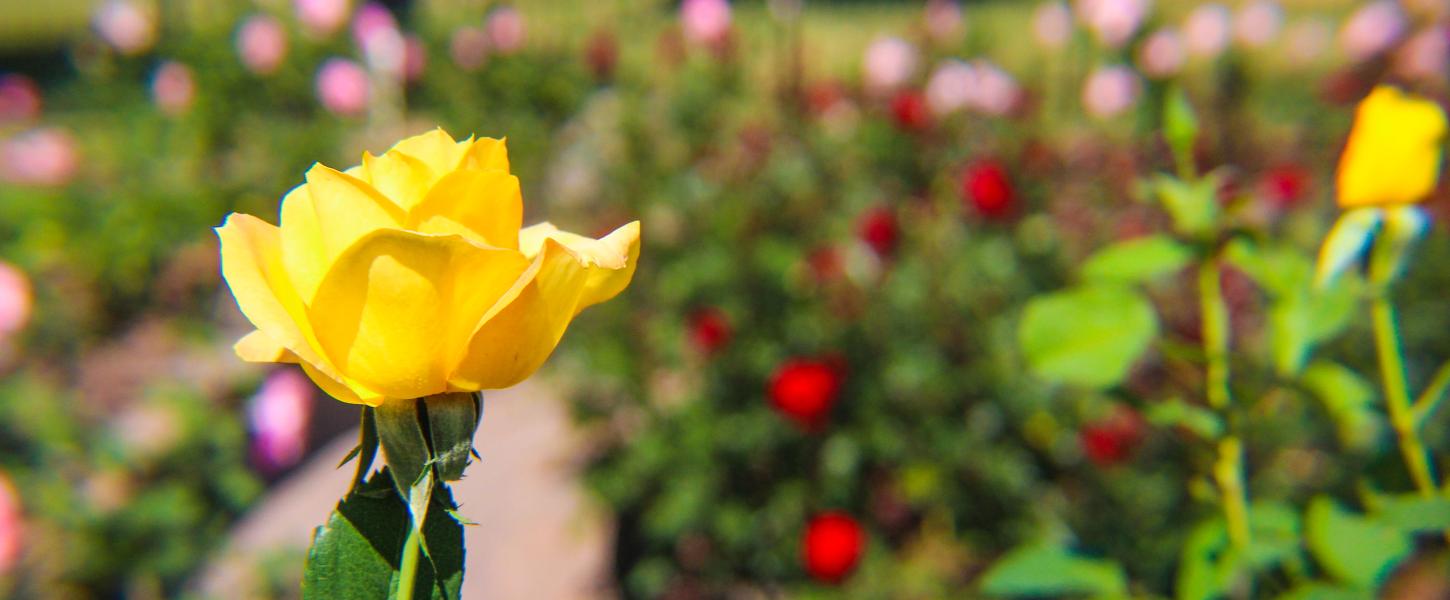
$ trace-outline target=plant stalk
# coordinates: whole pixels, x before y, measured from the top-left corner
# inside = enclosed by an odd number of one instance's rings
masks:
[[[397,600],[412,600],[414,592],[420,549],[421,532],[419,527],[409,526],[409,532],[402,549],[397,596]]]
[[[1230,541],[1235,549],[1246,550],[1251,540],[1242,441],[1232,430],[1229,355],[1230,334],[1228,309],[1222,295],[1220,258],[1214,255],[1201,262],[1198,274],[1202,327],[1201,334],[1206,360],[1205,394],[1208,404],[1224,418],[1226,434],[1218,441],[1217,450],[1218,457],[1213,469],[1214,479],[1219,490]]]
[[[1427,450],[1420,437],[1416,414],[1411,402],[1395,310],[1383,289],[1373,298],[1371,308],[1376,346],[1387,409],[1391,423],[1397,435],[1398,445],[1410,475],[1422,497],[1433,497],[1436,493],[1436,484]]]

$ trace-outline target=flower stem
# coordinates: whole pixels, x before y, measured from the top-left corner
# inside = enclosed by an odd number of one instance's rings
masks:
[[[397,596],[397,600],[412,600],[414,591],[419,558],[421,533],[419,528],[410,525],[408,534],[402,550]]]
[[[1222,296],[1220,259],[1215,254],[1200,264],[1198,275],[1202,327],[1201,334],[1206,360],[1205,394],[1209,405],[1224,417],[1226,434],[1218,440],[1216,462],[1213,468],[1213,475],[1219,490],[1230,541],[1235,549],[1246,550],[1251,540],[1242,440],[1232,431],[1229,353],[1230,336],[1228,308]]]
[[[1376,346],[1387,408],[1392,425],[1397,435],[1399,447],[1407,468],[1418,490],[1423,496],[1430,497],[1435,496],[1436,484],[1426,448],[1421,440],[1415,412],[1412,407],[1406,379],[1406,373],[1394,306],[1387,296],[1387,292],[1382,290],[1374,296],[1371,308]]]

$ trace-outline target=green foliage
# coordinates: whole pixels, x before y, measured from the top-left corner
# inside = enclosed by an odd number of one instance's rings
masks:
[[[1081,274],[1085,279],[1099,281],[1129,283],[1143,283],[1178,272],[1185,268],[1194,257],[1191,249],[1167,236],[1154,235],[1119,242],[1100,250],[1087,259],[1081,267]]]
[[[982,577],[980,584],[982,593],[999,597],[1044,597],[1083,596],[1095,598],[1127,598],[1127,582],[1121,566],[1107,560],[1083,558],[1059,547],[1048,545],[1037,545],[1017,549],[1000,559]]]
[[[1343,582],[1364,589],[1375,589],[1385,581],[1394,567],[1414,549],[1411,537],[1393,527],[1345,510],[1330,498],[1320,497],[1312,501],[1306,515],[1306,541],[1317,562],[1333,576]]]
[[[1157,334],[1158,324],[1151,304],[1139,294],[1129,289],[1111,285],[1095,285],[1051,294],[1035,298],[1025,307],[1018,333],[1018,339],[1029,365],[1037,375],[1053,380],[1093,387],[1107,387],[1120,383]]]

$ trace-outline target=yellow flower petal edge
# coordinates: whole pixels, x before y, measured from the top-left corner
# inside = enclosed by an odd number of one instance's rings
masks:
[[[1337,174],[1337,201],[1344,208],[1379,205],[1399,205],[1420,202],[1433,190],[1438,179],[1446,127],[1446,116],[1440,105],[1428,99],[1388,86],[1378,86],[1358,106],[1348,141],[1342,155]]]
[[[360,164],[340,171],[318,164],[282,199],[280,227],[248,215],[232,214],[217,231],[221,244],[222,272],[242,311],[257,329],[237,342],[235,352],[246,361],[296,363],[323,390],[342,401],[377,406],[389,401],[512,386],[534,373],[550,355],[574,317],[586,307],[616,297],[632,279],[640,252],[640,223],[628,223],[599,240],[565,232],[548,223],[522,228],[522,199],[518,179],[510,174],[505,140],[484,138],[456,141],[440,128],[399,142],[380,156],[365,154]]]

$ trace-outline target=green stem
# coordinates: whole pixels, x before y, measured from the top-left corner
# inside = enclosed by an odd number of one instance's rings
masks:
[[[1387,296],[1387,292],[1382,290],[1373,299],[1371,308],[1376,346],[1387,408],[1392,425],[1397,435],[1400,450],[1406,465],[1418,491],[1425,497],[1435,496],[1436,485],[1427,451],[1420,437],[1414,410],[1411,403],[1394,307]]]
[[[1437,370],[1430,383],[1413,404],[1413,410],[1416,427],[1422,426],[1446,395],[1447,389],[1450,389],[1450,361],[1447,361]]]
[[[409,525],[409,532],[404,544],[402,552],[397,595],[397,600],[412,600],[413,597],[418,566],[418,560],[420,552],[420,528]]]
[[[1201,308],[1202,338],[1207,366],[1206,371],[1205,392],[1208,404],[1224,417],[1227,432],[1219,441],[1217,449],[1218,457],[1213,469],[1214,478],[1219,489],[1230,540],[1235,549],[1246,550],[1251,540],[1242,442],[1232,430],[1229,356],[1230,333],[1228,308],[1222,296],[1219,257],[1211,256],[1199,266],[1198,280]]]

